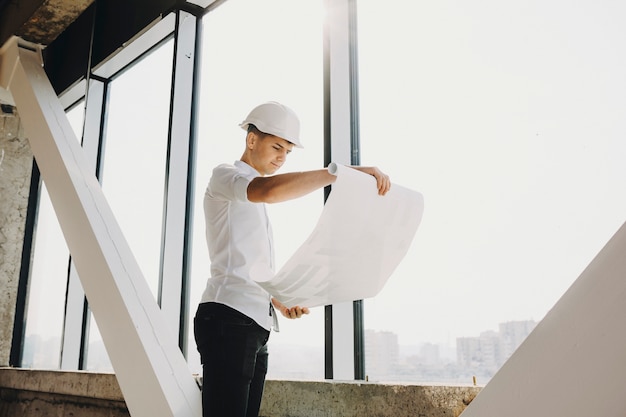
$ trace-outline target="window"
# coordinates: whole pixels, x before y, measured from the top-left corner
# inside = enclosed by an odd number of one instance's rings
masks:
[[[205,189],[214,166],[220,163],[231,163],[240,158],[244,148],[245,133],[238,125],[253,107],[265,101],[275,100],[290,106],[298,113],[301,121],[301,137],[306,149],[295,149],[280,172],[321,168],[323,164],[323,136],[322,5],[320,1],[295,2],[287,0],[275,0],[260,2],[252,0],[228,1],[204,17],[202,81],[199,117],[199,129],[197,153],[196,195],[193,248],[190,316],[193,316],[209,276],[209,258],[205,239],[202,203]],[[323,308],[318,308],[300,320],[280,320],[281,331],[272,333],[269,344],[270,360],[268,378],[323,379],[324,313]],[[269,206],[275,240],[277,269],[281,267],[313,229],[323,207],[323,193],[321,190],[298,200]],[[189,362],[193,372],[202,373],[191,331]]]
[[[30,272],[24,341],[22,356],[22,366],[45,369],[55,369],[59,367],[60,360],[65,300],[65,293],[68,279],[69,257],[69,252],[44,182],[41,183],[40,195],[33,249],[33,258]],[[77,105],[67,113],[71,125],[78,140],[80,140],[82,128],[84,109],[83,105]]]
[[[388,349],[393,342],[398,358],[392,363],[365,358],[370,380],[398,380],[472,383],[472,375],[478,375],[478,383],[486,383],[507,356],[493,357],[498,350],[510,354],[529,332],[528,322],[539,322],[625,220],[626,198],[622,190],[626,175],[624,148],[619,145],[625,136],[626,84],[622,75],[626,67],[626,57],[620,39],[620,6],[585,1],[572,8],[566,3],[412,2],[393,0],[384,4],[358,1],[361,154],[363,165],[376,164],[389,173],[393,182],[422,192],[425,199],[424,217],[409,253],[378,297],[366,301],[365,320],[369,349]],[[474,342],[483,348],[473,362],[462,359]]]
[[[173,42],[170,40],[111,81],[104,147],[104,162],[101,180],[104,193],[156,300],[159,286],[166,161],[170,103]],[[87,370],[111,370],[110,363],[95,321],[91,319]]]

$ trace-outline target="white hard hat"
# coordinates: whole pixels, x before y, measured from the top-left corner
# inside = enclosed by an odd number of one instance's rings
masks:
[[[295,112],[288,107],[277,102],[270,101],[257,106],[249,113],[247,117],[239,126],[246,130],[250,124],[256,126],[261,132],[279,137],[292,143],[299,148],[304,148],[299,139],[300,127],[300,122]]]

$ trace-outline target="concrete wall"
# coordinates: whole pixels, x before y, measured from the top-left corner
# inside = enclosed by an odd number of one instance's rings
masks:
[[[17,288],[19,278],[25,222],[33,156],[28,143],[24,135],[20,120],[14,107],[2,103],[0,111],[0,259],[0,366],[8,366],[12,336]]]
[[[267,382],[260,417],[350,417],[354,416],[399,417],[457,417],[480,391],[479,387],[418,386],[414,385],[387,385],[351,382],[335,382],[271,381]],[[129,417],[120,389],[114,375],[82,372],[46,371],[0,368],[0,417],[18,416],[23,417],[48,416],[115,417]]]

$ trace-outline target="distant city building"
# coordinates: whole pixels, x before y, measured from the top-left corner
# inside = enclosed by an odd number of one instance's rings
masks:
[[[395,367],[399,360],[399,352],[398,335],[389,331],[384,331],[366,330],[364,343],[365,347],[366,374],[377,378],[389,376],[394,373]]]
[[[502,354],[505,360],[509,358],[535,327],[537,323],[533,321],[514,321],[499,324],[499,331],[502,342]]]
[[[479,337],[461,337],[457,338],[457,364],[463,367],[470,368],[478,368],[492,372],[497,371],[527,337],[536,325],[536,322],[532,321],[514,321],[499,324],[499,332],[491,331],[486,331],[481,333]]]
[[[531,321],[515,321],[500,323],[497,331],[482,331],[478,337],[457,337],[456,342],[456,363],[450,356],[446,359],[441,356],[441,346],[433,343],[425,343],[400,347],[397,334],[387,331],[365,330],[365,371],[370,381],[390,381],[436,383],[442,382],[457,383],[487,383],[532,331],[538,323]]]
[[[432,343],[425,343],[420,347],[419,354],[423,364],[433,365],[441,363],[440,351],[440,346]]]

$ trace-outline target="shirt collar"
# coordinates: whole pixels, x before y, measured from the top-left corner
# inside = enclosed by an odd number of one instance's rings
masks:
[[[234,166],[243,171],[247,174],[253,174],[256,176],[261,176],[261,175],[258,171],[248,164],[247,163],[240,160],[236,160],[234,163]]]

